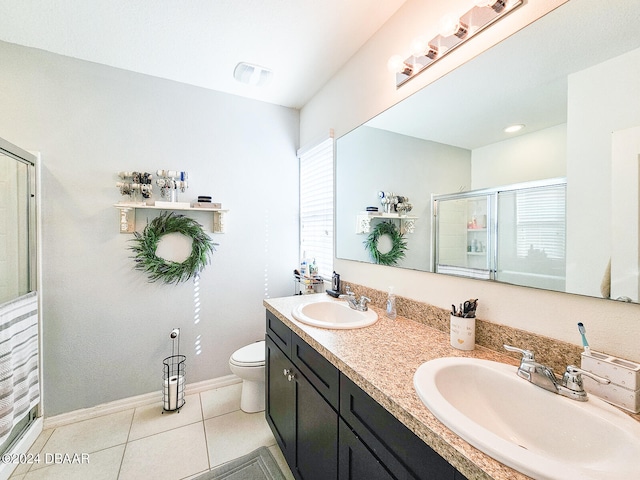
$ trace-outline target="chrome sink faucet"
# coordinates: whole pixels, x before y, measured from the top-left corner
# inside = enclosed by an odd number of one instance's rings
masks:
[[[606,384],[610,383],[610,380],[579,368],[573,365],[567,367],[562,379],[558,379],[551,368],[537,362],[533,352],[508,345],[503,345],[506,350],[522,354],[521,363],[517,371],[517,375],[535,385],[552,392],[579,401],[588,401],[588,396],[584,389],[583,384],[582,375],[586,375],[599,383]]]
[[[368,310],[367,304],[371,302],[371,299],[363,295],[361,297],[359,301],[356,300],[355,294],[351,291],[349,286],[347,285],[345,289],[347,294],[341,294],[338,298],[347,300],[348,304],[352,309],[363,312]]]

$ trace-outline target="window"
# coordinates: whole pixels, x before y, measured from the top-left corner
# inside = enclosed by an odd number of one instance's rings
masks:
[[[566,228],[566,185],[529,189],[516,192],[517,230],[517,255],[524,258],[536,253],[552,259],[564,260],[565,256]]]
[[[334,149],[333,132],[331,131],[328,138],[307,147],[302,148],[297,152],[300,163],[300,258],[315,259],[319,275],[325,278],[331,278],[333,267],[333,207],[334,189],[333,185],[334,171]]]

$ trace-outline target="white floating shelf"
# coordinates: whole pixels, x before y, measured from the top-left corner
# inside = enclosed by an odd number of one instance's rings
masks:
[[[356,234],[366,234],[371,232],[371,221],[374,219],[385,219],[400,220],[400,234],[409,233],[413,233],[415,229],[415,222],[420,217],[407,215],[402,215],[395,213],[373,212],[365,212],[357,213]]]
[[[189,204],[185,202],[157,202],[153,205],[148,205],[143,202],[120,202],[112,205],[121,210],[120,227],[120,233],[133,233],[135,226],[135,210],[139,209],[158,210],[186,211],[195,212],[213,212],[213,233],[225,233],[225,225],[224,220],[225,214],[230,210],[226,209],[203,207],[193,207]],[[133,213],[133,219],[129,216]],[[177,205],[170,205],[174,203]]]

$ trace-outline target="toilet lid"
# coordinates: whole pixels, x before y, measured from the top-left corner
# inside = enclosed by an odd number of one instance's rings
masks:
[[[234,352],[231,357],[231,361],[235,364],[239,365],[254,366],[260,366],[265,364],[265,341],[259,341],[241,348]]]

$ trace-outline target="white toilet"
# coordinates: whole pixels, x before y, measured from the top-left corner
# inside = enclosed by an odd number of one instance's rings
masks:
[[[234,352],[229,359],[229,365],[232,372],[243,380],[241,398],[241,408],[244,412],[251,413],[262,411],[265,409],[265,341],[259,341],[243,347]]]

